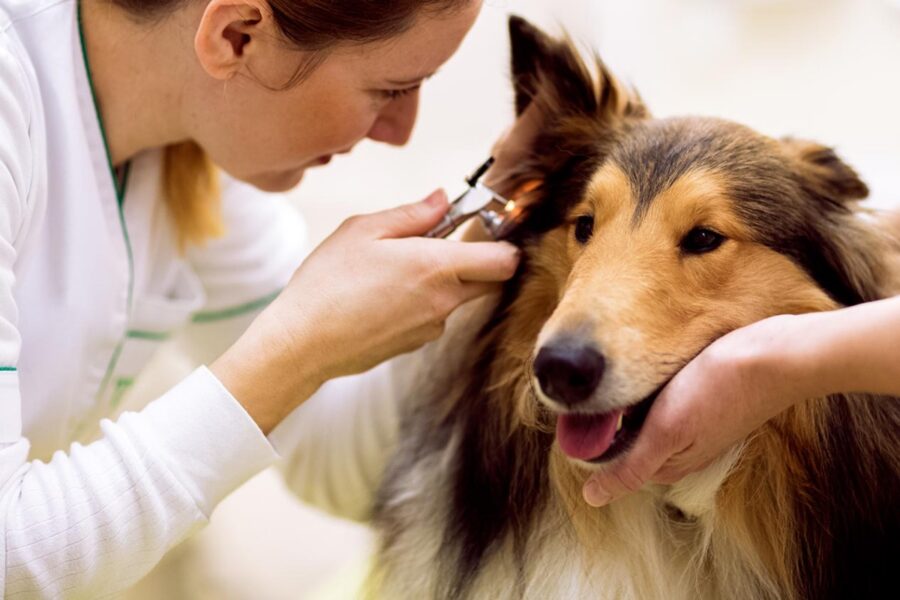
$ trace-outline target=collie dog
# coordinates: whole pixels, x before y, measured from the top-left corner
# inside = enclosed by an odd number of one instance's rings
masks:
[[[384,476],[374,517],[381,541],[368,589],[378,598],[523,598],[536,599],[581,598],[694,600],[701,598],[803,599],[900,597],[900,428],[899,400],[856,393],[807,400],[771,420],[706,468],[672,485],[650,485],[599,510],[583,502],[580,489],[591,471],[627,454],[659,389],[706,346],[729,331],[773,315],[826,311],[892,295],[898,287],[887,261],[897,244],[857,202],[869,193],[856,174],[828,148],[812,142],[769,138],[738,124],[711,118],[652,118],[639,96],[615,79],[599,59],[585,61],[570,42],[548,36],[519,18],[510,21],[517,111],[538,102],[545,120],[528,158],[519,165],[511,182],[527,187],[524,214],[509,239],[524,249],[520,271],[480,313],[469,313],[438,363],[445,380],[423,396],[403,421],[400,447]]]

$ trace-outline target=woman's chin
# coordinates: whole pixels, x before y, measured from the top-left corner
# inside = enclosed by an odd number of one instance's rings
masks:
[[[296,187],[302,180],[305,173],[305,169],[299,169],[280,173],[269,173],[253,176],[244,180],[247,183],[265,192],[275,193],[288,191]]]

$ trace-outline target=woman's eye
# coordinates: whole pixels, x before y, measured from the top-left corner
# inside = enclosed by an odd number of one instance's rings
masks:
[[[683,237],[680,243],[680,247],[683,252],[690,254],[702,254],[710,252],[718,248],[727,239],[722,235],[710,229],[697,227],[691,230]]]
[[[421,85],[417,85],[412,87],[402,89],[398,89],[380,90],[382,96],[389,100],[395,100],[408,95],[420,89]]]
[[[592,237],[594,225],[594,216],[590,215],[591,216],[581,216],[576,219],[575,228],[575,237],[578,242],[585,245],[590,239]]]

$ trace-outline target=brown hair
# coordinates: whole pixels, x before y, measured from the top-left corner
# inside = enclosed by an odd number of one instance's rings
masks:
[[[285,89],[300,82],[320,64],[327,51],[339,45],[368,43],[393,37],[407,31],[421,14],[441,14],[466,6],[472,0],[267,0],[272,16],[288,44],[300,50],[312,52],[312,56],[300,64],[295,74],[285,85]],[[167,204],[174,219],[182,248],[191,243],[199,243],[223,233],[219,203],[218,177],[214,166],[200,146],[190,141],[167,147],[165,153],[164,186]],[[167,13],[184,5],[188,0],[110,0],[138,19],[163,19]]]

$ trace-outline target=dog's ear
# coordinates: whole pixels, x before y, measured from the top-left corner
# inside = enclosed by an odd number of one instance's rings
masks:
[[[539,100],[547,114],[556,117],[580,115],[594,117],[648,117],[648,112],[637,93],[627,88],[612,75],[599,58],[595,57],[596,73],[592,73],[569,38],[558,39],[551,37],[521,17],[511,16],[509,20],[509,30],[511,42],[511,65],[517,115],[521,115],[532,102]]]
[[[802,180],[805,189],[821,199],[842,204],[851,201],[865,199],[869,194],[868,188],[861,180],[855,171],[838,157],[833,149],[811,141],[784,137],[781,141],[784,150],[791,160],[796,171]]]
[[[895,284],[886,262],[889,240],[867,221],[856,218],[857,212],[854,202],[868,196],[869,190],[854,170],[841,160],[832,149],[815,142],[784,137],[780,143],[802,192],[812,201],[794,229],[803,241],[803,251],[799,257],[816,281],[840,304],[848,306],[884,297],[885,291]]]
[[[509,21],[512,55],[512,75],[519,125],[527,125],[524,133],[517,130],[515,160],[497,158],[505,165],[501,181],[492,187],[514,199],[519,210],[519,223],[506,238],[515,243],[549,231],[563,222],[569,204],[580,196],[574,188],[587,182],[591,166],[608,154],[627,129],[650,116],[639,96],[612,76],[597,56],[592,63],[586,62],[569,39],[551,37],[523,19],[513,16]]]

